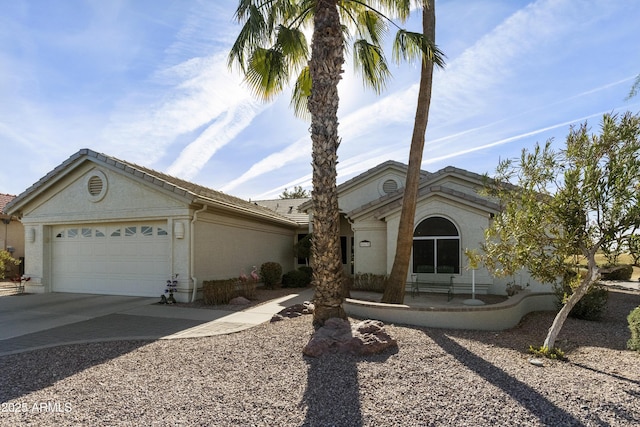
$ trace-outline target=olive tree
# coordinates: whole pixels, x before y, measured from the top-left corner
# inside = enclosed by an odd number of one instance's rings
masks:
[[[575,279],[574,291],[557,314],[542,346],[546,350],[554,350],[557,337],[570,311],[600,277],[600,271],[596,263],[596,254],[604,245],[619,244],[627,240],[640,221],[640,116],[627,113],[621,116],[609,114],[603,116],[599,134],[591,134],[587,123],[571,128],[564,149],[556,150],[549,141],[542,148],[538,143],[532,151],[523,150],[520,159],[500,161],[494,180],[487,180],[486,193],[501,202],[502,209],[486,231],[486,241],[481,245],[482,251],[467,254],[477,261],[481,261],[497,276],[508,276],[526,267],[534,278],[546,283],[554,283],[561,279],[569,266],[568,262],[576,253],[587,259],[587,274]]]

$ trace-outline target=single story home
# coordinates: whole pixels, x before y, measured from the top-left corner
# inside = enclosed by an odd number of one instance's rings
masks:
[[[25,230],[25,272],[31,279],[26,288],[27,292],[70,292],[158,297],[165,292],[167,280],[177,276],[178,284],[176,300],[187,301],[195,297],[204,280],[236,277],[267,261],[279,262],[285,271],[295,268],[293,247],[301,225],[294,220],[265,207],[137,165],[83,148],[73,155],[5,206],[7,213],[21,219]]]
[[[473,282],[477,293],[504,294],[507,284],[518,285],[533,291],[549,292],[549,288],[532,279],[526,270],[516,276],[500,279],[493,278],[484,267],[472,272],[464,253],[465,249],[477,249],[485,239],[484,230],[488,228],[499,208],[496,202],[478,193],[483,186],[483,176],[450,166],[433,173],[423,171],[419,186],[419,192],[414,222],[413,250],[407,280],[408,291],[412,287],[411,282],[421,282],[441,289],[452,282],[454,293],[470,293]],[[348,274],[361,273],[390,274],[395,254],[407,165],[394,161],[387,161],[343,183],[338,186],[338,201],[341,214],[341,238],[343,267]],[[299,207],[312,215],[312,202],[306,202]]]
[[[230,278],[268,261],[280,262],[285,273],[306,262],[294,256],[293,245],[309,232],[312,207],[310,199],[285,199],[251,202],[87,149],[81,149],[6,205],[6,213],[22,220],[25,239],[25,274],[31,277],[27,292],[74,292],[158,297],[164,292],[167,279],[177,276],[179,302],[195,298],[204,280]],[[494,202],[478,194],[483,177],[464,170],[448,167],[434,173],[423,172],[416,212],[412,262],[407,281],[454,283],[454,292],[469,292],[473,277],[477,293],[504,293],[507,282],[542,290],[525,272],[513,278],[495,280],[484,268],[473,272],[467,268],[464,249],[478,247],[498,207]],[[388,274],[392,268],[407,165],[389,160],[341,184],[338,188],[341,217],[341,240],[343,265],[346,273]]]

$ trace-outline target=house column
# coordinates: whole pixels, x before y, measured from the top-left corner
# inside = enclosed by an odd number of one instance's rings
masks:
[[[387,274],[386,268],[387,259],[386,225],[383,221],[375,220],[368,221],[357,221],[353,223],[352,228],[354,235],[354,269],[355,273]]]

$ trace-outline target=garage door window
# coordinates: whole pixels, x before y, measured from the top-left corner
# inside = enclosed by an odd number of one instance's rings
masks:
[[[77,228],[69,228],[59,232],[55,235],[56,239],[65,239],[86,238],[97,237],[95,238],[105,237],[104,231],[100,229],[84,228],[79,229]]]

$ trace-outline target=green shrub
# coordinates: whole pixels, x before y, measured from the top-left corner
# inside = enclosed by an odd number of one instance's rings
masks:
[[[640,306],[630,312],[627,318],[629,326],[629,329],[631,333],[631,337],[627,343],[627,347],[632,350],[640,351]]]
[[[260,270],[260,277],[266,288],[271,289],[280,282],[282,274],[282,268],[280,264],[276,262],[266,262],[261,265]]]
[[[309,284],[312,282],[313,278],[313,270],[311,267],[307,266],[301,266],[303,267],[299,267],[298,270],[304,272],[308,277]]]
[[[303,271],[297,270],[293,270],[283,275],[282,280],[282,287],[289,288],[300,288],[305,287],[309,285],[311,281],[307,273]]]
[[[385,287],[388,279],[387,275],[380,274],[364,273],[357,273],[353,280],[353,284],[351,289],[356,290],[379,292],[384,292]]]
[[[605,269],[610,269],[610,272],[601,272],[601,280],[630,280],[633,273],[633,265],[619,264],[621,265],[607,265],[600,268]]]
[[[533,354],[539,357],[544,357],[550,359],[554,359],[563,361],[567,360],[564,352],[559,348],[554,348],[550,349],[543,346],[539,347],[529,346],[529,353]]]
[[[5,273],[9,273],[9,275],[15,275],[14,271],[15,267],[19,265],[20,261],[14,258],[11,253],[5,250],[0,250],[0,279],[5,278]]]
[[[203,302],[208,305],[228,304],[231,299],[236,295],[236,285],[238,281],[237,279],[225,279],[223,280],[211,280],[203,282]]]
[[[589,286],[586,294],[578,301],[569,314],[570,317],[586,320],[599,320],[604,313],[608,299],[608,289],[601,284],[597,282]],[[556,304],[559,310],[573,293],[573,289],[572,285],[578,285],[577,281],[569,279],[570,275],[566,275],[562,285],[555,288],[555,293],[557,301]]]

